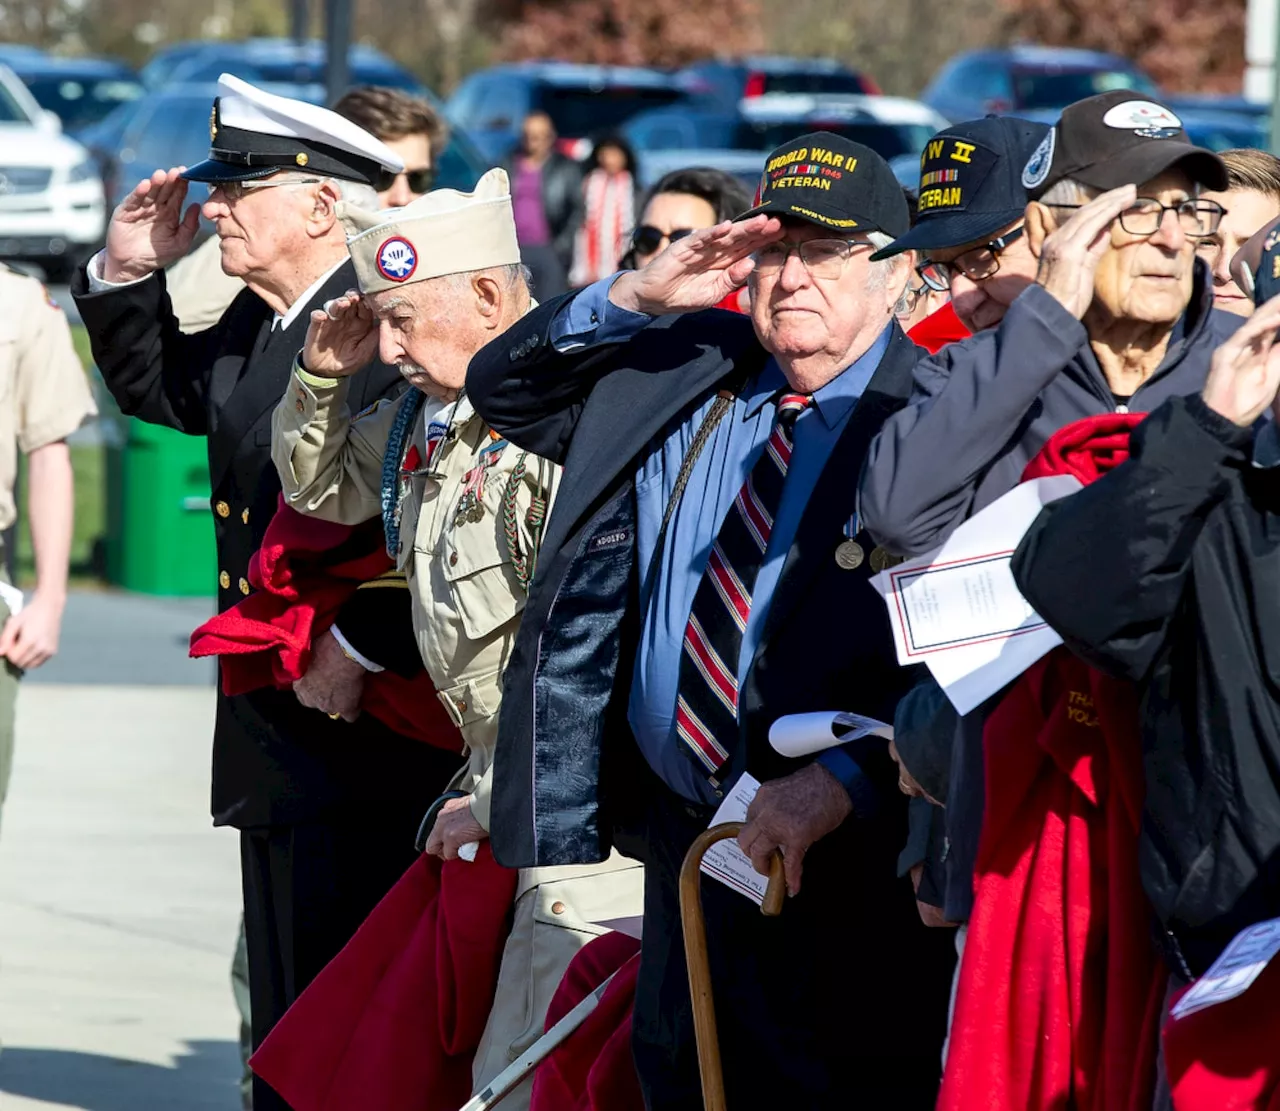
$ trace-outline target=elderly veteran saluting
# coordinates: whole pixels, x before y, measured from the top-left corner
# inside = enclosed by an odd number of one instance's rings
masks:
[[[1195,257],[1198,242],[1216,230],[1223,208],[1198,196],[1201,187],[1224,189],[1227,176],[1219,157],[1190,143],[1176,115],[1164,106],[1118,90],[1072,104],[1027,163],[1021,180],[1033,199],[1025,211],[1024,238],[1037,263],[1037,279],[1015,298],[997,327],[945,348],[918,364],[912,403],[891,418],[871,446],[860,489],[860,505],[868,531],[895,554],[917,554],[937,546],[963,521],[1018,485],[1024,468],[1056,430],[1079,419],[1107,412],[1151,409],[1169,397],[1197,392],[1203,386],[1213,351],[1238,326],[1239,320],[1214,308],[1209,269]],[[989,703],[961,719],[956,729],[946,807],[948,835],[946,918],[968,921],[973,903],[972,875],[983,813],[982,734]]]
[[[532,304],[516,240],[507,175],[492,169],[470,194],[440,189],[401,209],[343,212],[359,289],[312,313],[304,350],[274,418],[273,454],[289,504],[304,513],[349,525],[382,517],[389,551],[408,575],[417,643],[429,674],[469,749],[469,762],[457,784],[464,795],[447,802],[428,839],[428,850],[452,859],[465,844],[488,836],[490,776],[504,677],[560,469],[499,437],[473,409],[462,388],[473,353],[517,322]],[[487,1083],[540,1035],[546,1010],[566,965],[580,946],[605,929],[592,923],[641,913],[642,866],[615,856],[601,865],[522,871],[494,1009],[474,1066],[477,1088]],[[349,378],[379,352],[414,386],[397,402],[382,401],[352,420],[348,413]]]
[[[401,160],[365,130],[325,109],[266,93],[225,75],[212,109],[210,157],[189,170],[158,171],[130,194],[112,216],[105,248],[74,278],[73,290],[106,384],[125,413],[207,439],[219,566],[218,610],[227,610],[249,593],[248,566],[277,507],[280,485],[270,461],[270,416],[285,389],[312,310],[349,287],[354,279],[336,206],[345,198],[377,204],[373,184],[384,170],[399,170]],[[254,1043],[258,1045],[285,1009],[337,952],[414,859],[413,838],[423,812],[454,770],[456,756],[395,733],[368,717],[349,723],[301,706],[293,691],[268,689],[231,697],[219,695],[214,739],[212,801],[215,824],[240,828]],[[167,294],[164,269],[188,251],[197,228],[198,206],[184,206],[190,180],[210,187],[203,212],[218,230],[224,269],[248,285],[213,328],[191,335],[181,334]],[[396,369],[375,364],[354,380],[351,389],[360,406],[400,392],[404,385]],[[342,653],[327,635],[310,663],[312,671],[330,666]],[[259,1111],[282,1105],[277,1096],[259,1082],[253,1099]]]
[[[759,205],[744,216],[678,240],[648,265],[539,308],[476,356],[468,375],[468,394],[487,420],[515,443],[566,466],[508,672],[497,752],[491,829],[499,859],[526,867],[601,859],[613,842],[644,854],[647,892],[632,1044],[648,1106],[678,1111],[702,1107],[676,899],[681,858],[744,771],[763,782],[738,843],[761,871],[781,847],[792,897],[776,920],[736,892],[708,880],[704,896],[729,1106],[823,1106],[849,1083],[887,1107],[932,1108],[946,1005],[947,940],[917,920],[910,884],[895,878],[895,859],[905,837],[907,807],[882,740],[798,760],[781,757],[767,743],[768,728],[782,714],[845,707],[889,721],[909,679],[896,662],[884,609],[867,583],[871,552],[854,505],[854,482],[871,436],[908,395],[917,351],[897,328],[893,310],[909,278],[905,260],[871,264],[869,254],[908,229],[907,202],[883,159],[863,145],[813,132],[775,151],[767,161]],[[750,281],[752,316],[705,310]]]

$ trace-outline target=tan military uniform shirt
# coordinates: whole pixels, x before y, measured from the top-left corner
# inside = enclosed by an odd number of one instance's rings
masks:
[[[97,413],[87,376],[74,348],[67,319],[39,281],[0,265],[0,418],[0,530],[10,527],[17,517],[14,494],[18,450],[27,453],[64,439]]]
[[[464,397],[454,407],[427,400],[410,440],[425,461],[431,423],[448,426],[426,464],[401,477],[399,568],[406,570],[414,603],[414,626],[424,663],[443,703],[468,744],[469,764],[456,786],[472,795],[471,809],[477,820],[488,829],[490,772],[497,729],[502,674],[513,645],[526,595],[516,564],[534,550],[530,513],[535,497],[551,503],[560,469],[496,438]],[[511,932],[507,938],[493,1007],[472,1067],[475,1090],[479,1091],[542,1035],[546,1010],[569,962],[584,944],[610,929],[605,923],[642,914],[643,866],[616,854],[597,865],[520,870]],[[383,458],[396,415],[404,401],[382,402],[353,420],[347,415],[345,383],[313,377],[295,369],[293,381],[273,417],[273,454],[287,501],[301,512],[350,526],[380,515]],[[513,1111],[528,1111],[532,1080],[527,1080],[503,1103]]]
[[[411,442],[425,460],[429,423],[447,421],[448,431],[436,446],[428,467],[421,466],[400,481],[401,543],[396,565],[407,573],[413,604],[414,629],[424,664],[449,715],[461,731],[469,753],[471,775],[459,786],[474,793],[472,806],[478,821],[488,826],[488,791],[482,776],[492,763],[502,677],[526,597],[515,563],[534,552],[533,504],[538,498],[545,513],[559,475],[558,468],[494,437],[465,397],[454,406],[428,400],[417,419]],[[334,382],[295,371],[294,381],[273,417],[273,454],[287,502],[301,512],[350,526],[380,515],[383,456],[401,401],[382,402],[352,421],[347,414],[345,379]]]

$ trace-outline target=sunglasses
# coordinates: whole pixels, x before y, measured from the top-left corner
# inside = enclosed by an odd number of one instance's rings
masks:
[[[664,232],[657,228],[650,225],[639,225],[634,231],[632,237],[632,245],[636,252],[646,255],[655,254],[660,250],[665,242],[670,243],[688,236],[698,229],[686,228],[679,228],[673,229],[669,232]]]
[[[424,194],[432,190],[437,176],[435,168],[423,168],[403,171],[402,175],[386,170],[381,170],[373,186],[377,192],[386,192],[393,187],[398,177],[404,176],[411,191],[417,194]]]

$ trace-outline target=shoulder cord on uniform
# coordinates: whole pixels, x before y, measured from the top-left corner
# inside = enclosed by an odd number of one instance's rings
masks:
[[[413,429],[427,397],[421,390],[409,389],[402,397],[389,434],[383,461],[380,490],[383,526],[387,553],[394,561],[398,555],[401,513],[400,494],[400,476],[404,458]]]
[[[521,587],[527,594],[536,569],[537,557],[541,545],[548,506],[545,487],[537,482],[529,508],[525,515],[525,523],[532,534],[529,553],[521,552],[519,540],[519,521],[518,492],[526,474],[528,453],[523,451],[510,474],[502,496],[503,525],[507,549]]]

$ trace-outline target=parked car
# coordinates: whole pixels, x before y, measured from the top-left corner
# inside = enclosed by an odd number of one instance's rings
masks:
[[[1007,48],[978,50],[955,55],[943,66],[919,98],[955,123],[992,114],[1007,114],[1039,117],[1040,112],[1055,116],[1068,105],[1094,94],[1126,88],[1145,96],[1161,95],[1152,80],[1128,59],[1113,54],[1056,47],[1016,46]]]
[[[902,98],[875,96],[817,96],[793,94],[773,94],[742,101],[737,112],[691,111],[676,108],[653,111],[637,117],[622,129],[626,138],[642,156],[647,152],[727,149],[767,152],[807,131],[826,130],[866,145],[889,160],[905,155],[916,160],[930,137],[948,124],[938,113],[918,102]]]
[[[764,162],[763,151],[718,148],[692,149],[679,150],[665,149],[637,152],[637,180],[642,190],[648,190],[668,172],[694,167],[718,169],[739,178],[752,195],[760,183]]]
[[[448,118],[465,128],[486,159],[495,165],[508,157],[517,144],[523,119],[532,111],[544,111],[552,120],[560,139],[560,149],[571,157],[584,158],[589,151],[592,137],[617,129],[645,110],[685,103],[688,95],[675,76],[647,68],[582,65],[552,62],[528,62],[493,67],[468,76],[447,103]]]
[[[879,94],[881,90],[872,78],[832,59],[777,56],[751,56],[737,59],[710,59],[693,64],[680,71],[679,78],[690,93],[723,110],[733,111],[741,100],[776,93],[841,94]]]
[[[83,145],[62,134],[58,116],[41,108],[26,86],[6,67],[0,65],[0,258],[38,264],[51,281],[65,281],[72,269],[100,243],[106,226],[103,187],[97,164]]]
[[[94,152],[103,165],[107,199],[113,209],[143,177],[160,167],[194,164],[208,154],[210,109],[217,92],[216,83],[170,84],[130,106],[126,111],[113,114],[88,136]],[[450,141],[438,160],[437,187],[470,190],[488,166],[463,133],[453,128]],[[275,85],[272,91],[322,104],[325,95],[313,85],[297,87]]]
[[[193,84],[216,81],[222,72],[232,72],[260,86],[288,85],[293,87],[316,86],[319,91],[309,94],[309,99],[323,98],[326,84],[327,48],[323,40],[310,40],[301,44],[283,38],[254,38],[249,40],[179,43],[162,49],[143,67],[140,76],[148,88],[160,88],[169,83]],[[353,84],[374,84],[418,92],[423,86],[414,76],[388,56],[369,46],[354,44],[347,55]]]
[[[99,122],[117,107],[138,99],[146,90],[137,74],[123,62],[102,58],[65,58],[37,55],[8,61],[9,66],[26,85],[40,106],[59,115],[64,132],[75,137]]]

